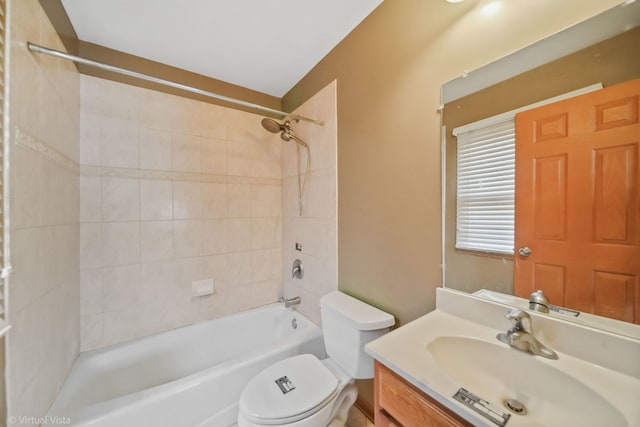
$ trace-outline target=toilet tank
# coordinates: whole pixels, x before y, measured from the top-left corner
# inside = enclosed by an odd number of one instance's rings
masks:
[[[369,342],[387,333],[395,323],[394,317],[390,314],[369,305],[357,299],[338,291],[334,291],[321,298],[320,302],[322,326],[327,354],[350,375],[357,379],[373,378],[373,359],[364,350],[364,346]]]

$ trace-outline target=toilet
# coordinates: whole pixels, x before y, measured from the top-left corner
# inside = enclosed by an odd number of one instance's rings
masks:
[[[328,358],[321,360],[310,354],[297,355],[275,363],[262,371],[249,382],[242,391],[239,403],[238,427],[264,427],[269,426],[292,427],[344,427],[349,409],[356,400],[357,394],[355,379],[373,378],[373,359],[364,352],[364,345],[388,332],[395,323],[393,316],[339,291],[333,291],[322,298],[320,302],[323,335]]]

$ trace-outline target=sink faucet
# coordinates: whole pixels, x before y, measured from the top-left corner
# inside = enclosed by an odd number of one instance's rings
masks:
[[[538,290],[530,295],[529,302],[529,309],[537,311],[544,313],[549,313],[549,301],[545,294],[544,294],[542,290]]]
[[[533,335],[531,317],[527,312],[519,309],[513,309],[509,311],[505,317],[515,321],[514,326],[505,333],[501,333],[497,334],[497,339],[507,344],[513,348],[550,359],[557,359],[558,356],[556,352],[548,348],[538,341]]]

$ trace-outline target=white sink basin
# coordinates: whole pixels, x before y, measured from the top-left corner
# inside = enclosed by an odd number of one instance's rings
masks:
[[[526,419],[527,425],[536,426],[549,425],[550,421],[559,426],[624,426],[628,425],[623,415],[610,403],[596,392],[578,380],[554,367],[554,361],[540,358],[508,347],[498,341],[494,342],[463,336],[440,336],[426,343],[426,348],[438,367],[458,386],[466,389],[479,397],[505,409],[503,402],[508,399],[514,399],[523,404],[528,412],[524,415],[513,414],[512,418]]]
[[[439,289],[435,310],[367,344],[364,349],[373,357],[445,407],[455,412],[476,427],[496,427],[494,414],[481,413],[482,407],[473,409],[461,401],[470,400],[471,396],[455,397],[462,388],[503,411],[508,411],[503,401],[513,399],[525,406],[527,414],[511,413],[505,427],[586,427],[640,427],[640,363],[640,339],[611,333],[536,313],[530,312],[535,337],[559,355],[556,361],[516,350],[497,340],[496,335],[507,331],[514,323],[505,317],[511,307],[451,290]]]

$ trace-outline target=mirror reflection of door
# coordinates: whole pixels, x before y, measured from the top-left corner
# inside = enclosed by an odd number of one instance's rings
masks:
[[[514,294],[526,298],[535,290],[542,288],[553,304],[640,324],[640,123],[639,118],[640,78],[583,95],[516,114],[516,148],[515,233]]]

